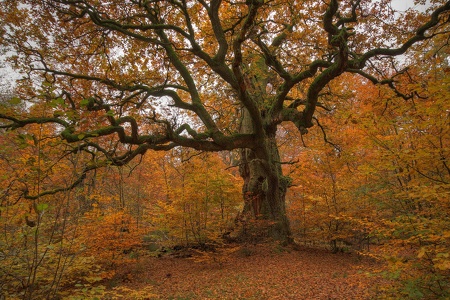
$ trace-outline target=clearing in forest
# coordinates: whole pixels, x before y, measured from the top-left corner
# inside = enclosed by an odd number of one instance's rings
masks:
[[[116,276],[107,283],[107,291],[101,299],[373,299],[378,294],[380,282],[378,278],[367,275],[377,268],[377,263],[372,260],[355,254],[345,253],[333,254],[325,250],[315,249],[306,249],[294,250],[270,244],[235,247],[233,251],[225,250],[226,254],[218,252],[214,253],[188,252],[194,256],[169,254],[161,257],[141,257],[136,263],[121,269]]]

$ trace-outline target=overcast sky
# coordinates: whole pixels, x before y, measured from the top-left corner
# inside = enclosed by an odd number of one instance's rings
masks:
[[[413,0],[392,0],[392,7],[397,10],[404,11],[413,5]]]
[[[408,9],[409,8],[414,7],[414,8],[419,10],[423,10],[427,8],[427,5],[418,5],[414,6],[414,0],[392,0],[392,7],[397,10],[402,11],[404,11]],[[429,3],[429,1],[426,2]]]

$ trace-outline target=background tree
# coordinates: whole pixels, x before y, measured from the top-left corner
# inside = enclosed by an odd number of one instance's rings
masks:
[[[291,235],[285,207],[285,196],[291,180],[283,175],[276,137],[277,129],[282,122],[290,122],[304,135],[313,124],[316,108],[331,106],[328,85],[343,73],[356,73],[376,84],[387,85],[403,98],[414,97],[402,93],[397,87],[397,79],[404,69],[404,60],[393,59],[420,42],[446,34],[450,1],[434,1],[428,12],[423,14],[410,10],[402,14],[394,11],[389,1],[333,0],[319,3],[315,1],[202,1],[158,1],[23,0],[1,2],[1,45],[15,53],[11,60],[26,76],[17,92],[27,109],[20,115],[6,111],[1,113],[1,128],[16,129],[36,123],[53,123],[56,131],[65,142],[73,145],[71,152],[86,152],[92,157],[82,171],[79,179],[52,192],[64,190],[81,182],[89,171],[110,164],[121,166],[149,150],[168,150],[178,146],[193,148],[202,151],[241,150],[240,172],[244,179],[244,214],[270,221],[269,234],[277,239],[289,241]],[[36,198],[49,191],[25,191],[22,196],[26,198]],[[44,88],[39,91],[34,87],[41,83]]]
[[[297,241],[318,247],[330,245],[333,250],[350,251],[354,249],[382,259],[388,267],[383,269],[382,275],[395,282],[392,288],[385,286],[381,287],[389,297],[404,297],[410,299],[444,299],[449,297],[448,283],[450,274],[449,254],[449,170],[448,166],[450,138],[448,93],[449,89],[448,46],[436,48],[433,42],[413,52],[421,64],[410,67],[403,75],[401,93],[416,95],[406,101],[387,87],[370,85],[365,79],[353,78],[353,91],[338,97],[339,109],[320,112],[320,125],[327,132],[325,144],[321,128],[314,128],[305,139],[301,151],[289,151],[289,159],[301,161],[297,164],[286,166],[292,177],[294,186],[288,195],[288,207],[293,226],[293,233]],[[340,78],[333,87],[339,89]],[[330,130],[338,124],[341,130]]]

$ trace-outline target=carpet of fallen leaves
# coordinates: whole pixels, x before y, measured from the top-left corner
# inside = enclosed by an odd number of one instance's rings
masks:
[[[277,246],[272,244],[263,245],[239,246],[215,253],[203,252],[190,253],[192,257],[178,257],[172,254],[161,257],[148,257],[140,258],[136,265],[128,267],[122,270],[120,280],[113,289],[115,296],[110,299],[300,299],[372,299],[377,298],[376,294],[377,278],[367,276],[368,271],[376,267],[376,262],[355,254],[343,253],[333,254],[325,250],[309,249],[300,249],[294,250]]]

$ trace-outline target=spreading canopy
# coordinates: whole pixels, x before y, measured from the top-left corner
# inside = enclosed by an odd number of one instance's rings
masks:
[[[14,129],[33,124],[53,124],[63,140],[76,145],[72,151],[85,151],[96,156],[95,163],[86,165],[84,173],[107,162],[121,166],[150,149],[167,150],[177,146],[189,147],[204,151],[216,151],[246,148],[253,150],[259,159],[270,159],[265,137],[275,132],[281,122],[292,122],[303,135],[314,123],[314,113],[318,107],[331,108],[328,84],[343,73],[357,73],[372,83],[389,85],[399,95],[406,99],[413,97],[396,87],[396,76],[406,70],[407,59],[402,55],[418,43],[448,33],[450,1],[435,1],[425,14],[411,10],[403,13],[394,11],[389,0],[368,1],[362,0],[330,1],[298,0],[194,1],[188,0],[7,0],[0,3],[2,46],[13,53],[9,60],[27,76],[18,87],[18,97],[24,104],[20,110],[4,109],[0,114],[0,128]],[[251,130],[241,130],[244,116],[249,120]]]

